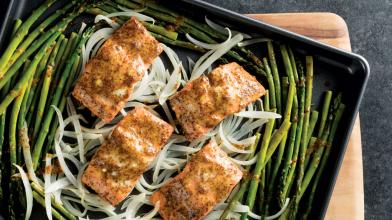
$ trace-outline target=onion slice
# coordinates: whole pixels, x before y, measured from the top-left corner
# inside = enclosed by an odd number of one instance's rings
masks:
[[[239,47],[243,47],[258,43],[267,42],[272,40],[268,38],[253,38],[255,39],[246,40],[248,41],[243,41],[237,44]]]
[[[201,75],[217,60],[226,53],[233,47],[243,40],[243,35],[239,34],[235,36],[227,42],[223,43],[220,47],[213,52],[210,57],[207,58],[199,67],[195,67],[191,75],[191,79],[189,80],[193,80],[197,78]]]
[[[22,181],[25,189],[26,201],[26,209],[25,220],[31,219],[30,218],[32,212],[33,204],[33,199],[32,190],[27,175],[23,169],[24,168],[22,168],[16,164],[13,164],[18,170],[21,176]]]
[[[103,15],[97,15],[95,18],[94,23],[97,23],[102,20],[106,21],[112,28],[116,29],[120,27],[120,25],[116,22],[112,20],[108,17]]]
[[[209,26],[213,29],[222,34],[227,35],[227,33],[225,29],[226,28],[218,24],[207,18],[207,16],[205,16],[205,20],[208,26]],[[252,38],[250,35],[236,31],[232,31],[232,32],[235,36],[237,34],[241,34],[243,35],[245,39],[249,39]]]
[[[188,40],[194,44],[203,48],[212,50],[215,49],[219,48],[223,43],[226,43],[231,39],[232,35],[232,34],[229,28],[225,28],[225,29],[228,33],[228,38],[224,42],[216,44],[210,44],[199,41],[187,33],[186,36]]]
[[[45,170],[44,175],[45,189],[44,196],[45,204],[46,214],[49,220],[52,220],[52,213],[51,208],[52,210],[51,203],[51,194],[46,190],[49,188],[51,175],[52,171],[51,162],[52,156],[51,154],[47,154],[45,158],[46,162],[45,163]]]
[[[124,11],[122,12],[116,12],[106,15],[107,18],[115,17],[120,16],[135,17],[139,20],[142,21],[153,22],[154,24],[155,20],[151,17],[147,16],[134,11]]]
[[[281,115],[278,114],[273,112],[263,111],[243,111],[241,112],[233,114],[236,116],[248,118],[252,118],[267,119],[274,119],[281,118]]]

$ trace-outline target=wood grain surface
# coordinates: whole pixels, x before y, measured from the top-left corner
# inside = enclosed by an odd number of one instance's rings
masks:
[[[358,115],[353,129],[345,156],[334,190],[332,198],[327,212],[326,219],[342,219],[346,220],[351,219],[356,219],[360,220],[364,219],[364,199],[363,178],[362,151],[359,116]],[[289,30],[309,37],[345,50],[351,51],[351,48],[348,29],[344,20],[338,15],[331,13],[278,13],[276,14],[253,14],[249,16],[263,21]]]

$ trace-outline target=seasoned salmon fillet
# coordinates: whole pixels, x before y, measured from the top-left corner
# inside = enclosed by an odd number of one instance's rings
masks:
[[[104,144],[100,146],[90,162],[82,177],[82,182],[88,186],[113,205],[116,205],[124,199],[131,192],[139,178],[145,171],[163,147],[173,132],[173,127],[164,121],[160,119],[142,107],[137,107],[129,113],[126,117],[120,121],[113,131],[111,136]]]
[[[92,112],[92,113],[106,122],[110,122],[124,106],[126,102],[130,97],[134,86],[143,76],[145,72],[163,50],[162,46],[145,28],[136,18],[133,17],[126,22],[107,39],[98,52],[97,55],[88,62],[83,73],[77,82],[72,94],[78,100]]]
[[[257,81],[255,77],[246,72],[241,66],[234,62],[228,64],[219,66],[206,76],[202,76],[189,83],[180,91],[175,94],[170,100],[170,104],[176,115],[176,116],[184,131],[186,138],[191,141],[200,138],[211,129],[217,125],[227,116],[240,111],[248,105],[256,100],[260,97],[265,94],[265,88]]]
[[[211,142],[203,147],[199,152],[192,156],[182,172],[162,187],[150,197],[150,201],[154,204],[159,203],[159,213],[164,220],[199,220],[206,216],[212,209],[216,205],[224,200],[229,195],[232,190],[241,179],[243,174],[237,165],[232,162],[225,152],[218,147],[215,142]]]

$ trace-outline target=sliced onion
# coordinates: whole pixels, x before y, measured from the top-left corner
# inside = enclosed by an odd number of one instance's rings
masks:
[[[120,112],[124,117],[127,116],[127,112],[123,109],[121,109]]]
[[[78,33],[80,35],[82,35],[83,32],[87,26],[86,23],[82,22],[81,25],[81,26]]]
[[[166,159],[166,153],[171,144],[175,141],[172,139],[163,147],[156,160],[156,164],[152,179],[153,179],[153,182],[156,182],[158,177],[159,172],[161,168],[161,164],[164,160],[165,157]]]
[[[246,154],[253,152],[250,150],[243,150],[239,149],[231,144],[227,139],[225,133],[224,135],[222,124],[220,124],[219,129],[219,137],[222,139],[223,145],[227,149],[232,152]]]
[[[243,47],[258,43],[271,41],[271,39],[267,38],[253,38],[255,39],[246,40],[248,41],[243,41],[237,44],[239,47]]]
[[[210,50],[199,58],[194,65],[191,73],[191,78],[192,80],[192,76],[196,68],[197,70],[201,64],[216,51],[214,50]]]
[[[188,62],[188,66],[189,72],[192,72],[195,65],[195,62],[189,57],[187,57]]]
[[[186,152],[187,154],[191,154],[195,153],[200,150],[200,148],[196,148],[190,147],[179,145],[174,144],[170,146],[170,150],[175,151]]]
[[[149,220],[153,218],[158,213],[160,205],[160,204],[159,200],[155,205],[153,210],[148,213],[139,219],[142,220]]]
[[[135,190],[136,189],[141,193],[149,195],[153,194],[152,193],[152,192],[145,189],[143,185],[139,182],[137,182],[135,186]]]
[[[247,138],[244,139],[239,141],[235,139],[230,136],[227,136],[227,139],[232,143],[236,145],[238,145],[246,147],[251,145],[255,142],[256,138],[256,136],[254,136]]]
[[[15,164],[13,164],[18,170],[21,176],[22,181],[25,189],[26,201],[26,207],[25,220],[31,219],[30,218],[32,212],[33,204],[33,199],[32,190],[27,175],[21,167]]]
[[[138,100],[141,96],[145,95],[149,95],[150,93],[148,92],[149,88],[149,85],[153,79],[154,76],[155,75],[146,73],[142,78],[142,79],[135,87],[135,89],[130,99],[131,100]]]
[[[102,135],[102,134],[93,133],[89,133],[85,132],[86,133],[80,133],[80,135],[81,135],[83,139],[88,139],[86,140],[93,139],[98,139],[103,136]],[[76,132],[70,131],[64,131],[63,135],[66,137],[77,138],[78,134]]]
[[[232,35],[232,34],[229,28],[225,28],[228,34],[228,37],[224,42],[215,44],[210,44],[199,41],[191,36],[187,33],[186,36],[189,41],[198,46],[206,49],[213,50],[218,49],[222,44],[226,43],[231,39]]]
[[[252,159],[248,160],[238,160],[234,158],[230,158],[237,164],[243,166],[249,166],[255,164],[257,160],[257,156],[254,156]]]
[[[28,173],[29,178],[34,182],[39,183],[39,179],[36,176],[34,171],[31,153],[30,148],[28,133],[28,130],[26,120],[23,125],[23,127],[20,132],[21,142],[23,154],[24,159]]]
[[[95,45],[93,50],[92,50],[90,55],[91,57],[95,56],[102,45],[107,39],[106,38],[102,38],[102,39],[98,41]]]
[[[168,107],[166,102],[164,103],[163,103],[162,107],[169,121],[169,122],[173,127],[177,134],[178,132],[178,130],[176,126],[172,115]]]
[[[213,29],[222,34],[227,35],[227,33],[225,29],[226,28],[214,22],[207,18],[207,16],[205,16],[205,20],[207,24],[208,25]],[[242,34],[243,35],[245,39],[249,39],[252,38],[250,35],[236,31],[232,31],[233,35],[240,34]]]
[[[61,179],[54,181],[56,182],[51,183],[48,181],[49,184],[47,185],[45,189],[45,193],[51,193],[56,191],[60,189],[62,189],[70,185],[70,183],[68,179],[69,178],[61,178]]]
[[[72,120],[76,135],[79,153],[79,157],[82,164],[86,163],[86,159],[84,153],[85,155],[84,148],[84,144],[82,132],[81,127],[79,120],[75,119],[73,120]],[[71,116],[72,115],[77,115],[76,110],[73,103],[71,98],[69,96],[67,99],[67,103],[69,107]]]
[[[274,119],[281,118],[281,115],[278,114],[273,112],[263,111],[243,111],[241,112],[233,114],[240,117],[252,118],[269,119]]]
[[[45,185],[45,189],[44,196],[45,204],[46,214],[49,220],[52,220],[51,201],[51,195],[48,189],[51,184],[50,182],[51,174],[51,162],[52,156],[49,154],[47,154],[45,160],[46,160],[45,165],[44,179]]]
[[[167,84],[162,91],[162,92],[159,98],[159,103],[162,105],[168,98],[169,97],[175,93],[180,86],[181,84],[181,74],[180,69],[182,65],[180,62],[175,68],[172,73]]]
[[[87,42],[85,48],[86,53],[84,58],[87,64],[88,59],[90,58],[91,52],[94,46],[97,45],[98,42],[107,40],[114,31],[114,29],[112,28],[102,28],[93,33]]]
[[[130,201],[126,210],[124,214],[129,217],[134,218],[135,218],[138,210],[144,203],[143,201],[146,200],[146,194],[144,193],[139,193],[141,194],[131,196],[130,199]]]
[[[62,133],[64,130],[64,123],[62,115],[60,111],[56,106],[52,106],[55,110],[58,117],[58,120],[60,125],[56,133],[57,138],[55,138],[55,149],[56,155],[58,158],[59,164],[67,178],[69,179],[72,184],[76,186],[76,180],[72,173],[68,167],[64,159],[63,153],[60,147],[59,140],[63,139],[62,138]]]
[[[75,216],[82,217],[86,215],[88,210],[89,209],[84,209],[84,211],[82,212],[77,208],[72,205],[67,198],[69,197],[65,197],[62,201],[64,206],[71,214]]]
[[[123,12],[117,12],[106,15],[106,17],[110,18],[113,17],[124,16],[131,17],[135,17],[139,20],[142,21],[153,22],[154,24],[155,20],[151,17],[147,16],[134,11],[125,11]]]
[[[273,215],[265,217],[266,220],[272,220],[277,218],[284,213],[287,208],[289,204],[290,200],[291,199],[287,198],[284,205],[280,211]]]
[[[97,15],[95,18],[94,23],[97,23],[102,20],[106,21],[113,29],[116,29],[120,27],[120,25],[116,22],[112,20],[108,17],[103,15]]]
[[[197,78],[204,73],[204,71],[208,69],[209,65],[210,66],[218,59],[227,52],[238,43],[243,40],[243,35],[239,34],[238,34],[235,36],[227,42],[223,43],[219,48],[215,50],[211,56],[206,59],[200,66],[194,69],[191,76],[191,80],[193,80]]]
[[[164,181],[161,183],[155,185],[147,183],[147,182],[144,177],[143,174],[139,180],[142,186],[143,186],[151,190],[155,190],[163,186],[168,180]]]

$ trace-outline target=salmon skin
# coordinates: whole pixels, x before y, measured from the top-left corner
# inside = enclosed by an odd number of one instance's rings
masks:
[[[133,17],[126,22],[107,39],[98,52],[97,55],[88,62],[83,73],[77,82],[72,94],[79,101],[91,111],[92,113],[106,122],[110,122],[119,112],[124,106],[126,102],[131,96],[135,84],[142,79],[146,71],[163,50],[162,46],[146,29],[136,18]]]
[[[104,144],[100,146],[96,153],[93,157],[82,177],[82,182],[88,186],[113,205],[116,205],[126,198],[129,193],[131,192],[139,178],[154,160],[173,132],[173,127],[164,121],[154,115],[142,107],[137,107],[129,113],[126,117],[121,120],[113,131],[111,136]]]
[[[242,178],[243,174],[239,167],[233,163],[226,153],[217,146],[216,143],[211,141],[198,152],[192,156],[182,172],[162,187],[150,197],[150,201],[157,206],[159,202],[159,212],[164,220],[197,220],[202,219],[212,210],[214,206],[226,199],[232,190]]]
[[[202,76],[189,83],[180,91],[175,94],[170,100],[170,104],[184,132],[187,139],[191,141],[201,138],[211,129],[217,125],[227,116],[240,111],[248,105],[256,100],[266,93],[263,86],[259,83],[255,77],[251,75],[238,64],[234,62],[228,64],[222,65],[216,68],[206,76]]]

